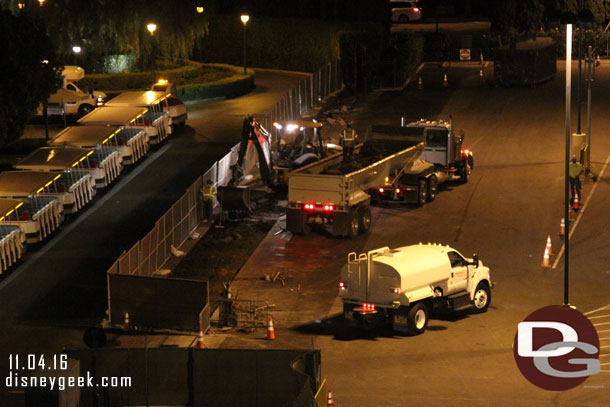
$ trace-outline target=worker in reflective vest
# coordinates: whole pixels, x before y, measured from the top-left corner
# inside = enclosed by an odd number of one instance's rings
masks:
[[[580,176],[583,172],[583,167],[577,160],[575,156],[573,156],[570,164],[569,165],[569,180],[571,195],[571,203],[573,203],[575,194],[578,194],[579,200],[582,199],[581,192],[581,187]]]
[[[203,189],[202,188],[203,196],[203,200],[206,220],[206,223],[212,223],[213,219],[213,213],[214,201],[217,195],[217,191],[211,180],[208,179]]]
[[[355,131],[352,127],[350,123],[347,123],[347,127],[342,134],[341,141],[343,152],[343,162],[348,162],[352,161],[354,148],[356,144],[357,135]]]

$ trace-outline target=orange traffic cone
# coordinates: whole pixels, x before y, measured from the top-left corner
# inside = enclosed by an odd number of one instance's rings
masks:
[[[543,257],[542,267],[550,267],[550,257],[548,248],[545,247],[545,249]]]
[[[333,400],[332,394],[332,390],[329,389],[328,392],[327,403],[327,407],[335,407]]]
[[[574,210],[578,210],[580,209],[579,200],[579,196],[577,192],[574,197],[573,206]]]
[[[574,220],[573,217],[572,207],[570,205],[569,208],[569,219],[570,221]]]
[[[446,87],[448,87],[449,86],[448,81],[448,79],[447,74],[444,74],[443,86]]]
[[[130,323],[129,316],[128,312],[125,313],[124,322],[122,326],[122,330],[125,331],[129,331],[130,329]]]
[[[547,237],[546,248],[548,251],[549,255],[553,255],[552,251],[552,247],[551,238],[549,234]]]
[[[275,335],[273,323],[271,315],[269,318],[267,333],[267,339],[270,340],[275,340]]]
[[[423,84],[421,76],[418,79],[418,89],[421,90],[423,89]]]
[[[565,234],[565,218],[562,218],[560,224],[560,230],[559,234],[560,236],[564,236]]]
[[[600,56],[598,55],[597,54],[596,61],[596,66],[600,66],[601,62],[600,60]]]
[[[204,349],[205,347],[203,336],[203,332],[204,331],[200,330],[198,336],[196,344],[196,348],[200,349]]]

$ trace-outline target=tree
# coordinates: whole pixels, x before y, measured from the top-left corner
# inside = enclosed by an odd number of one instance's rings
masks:
[[[26,122],[37,109],[59,86],[59,68],[55,62],[54,48],[50,38],[46,34],[46,30],[42,20],[25,13],[18,13],[14,15],[8,10],[0,9],[0,42],[3,46],[3,56],[0,60],[0,127],[0,146],[4,146],[11,141],[18,138],[22,133]]]

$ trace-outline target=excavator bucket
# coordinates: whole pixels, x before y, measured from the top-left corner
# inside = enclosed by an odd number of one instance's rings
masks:
[[[246,186],[220,186],[219,189],[218,198],[223,210],[235,215],[238,214],[246,215],[252,212],[252,203],[250,197],[250,188]]]

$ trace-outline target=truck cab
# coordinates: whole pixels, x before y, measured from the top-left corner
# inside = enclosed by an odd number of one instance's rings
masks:
[[[437,171],[439,179],[439,184],[447,180],[460,180],[466,182],[470,176],[470,171],[473,167],[473,160],[472,151],[463,149],[462,146],[464,138],[463,130],[457,136],[453,129],[453,121],[451,117],[449,122],[443,120],[433,121],[422,119],[415,122],[409,123],[406,127],[413,129],[420,129],[425,141],[425,145],[424,150],[420,158],[435,165],[441,171]]]
[[[348,254],[348,263],[341,274],[340,293],[343,299],[345,319],[350,323],[367,327],[373,327],[385,322],[390,322],[395,330],[415,335],[423,333],[426,327],[429,313],[432,309],[445,308],[456,310],[472,307],[475,312],[486,312],[491,301],[491,288],[490,271],[474,254],[472,258],[467,258],[451,247],[439,244],[419,244],[392,249],[385,247],[360,254],[352,253]]]

